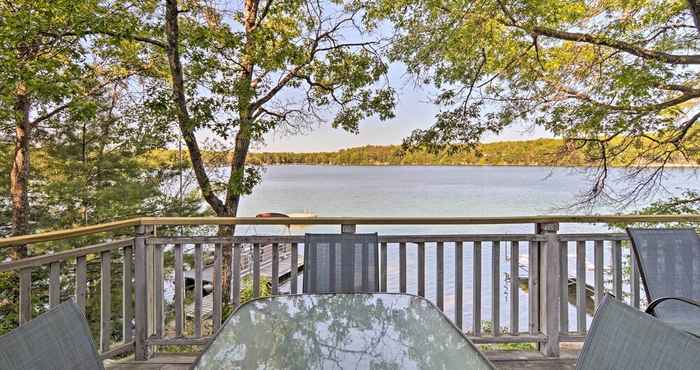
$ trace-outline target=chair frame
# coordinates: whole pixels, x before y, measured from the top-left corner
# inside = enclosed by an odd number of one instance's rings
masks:
[[[48,330],[66,330],[65,326],[61,327],[50,327],[45,323],[57,318],[52,315],[69,315],[59,319],[72,319],[79,320],[79,322],[70,322],[70,326],[77,327],[70,334],[80,335],[82,337],[58,338],[53,339],[72,339],[74,344],[79,343],[82,347],[74,345],[69,348],[61,348],[51,347],[50,350],[72,350],[74,355],[76,350],[83,351],[82,355],[91,357],[79,357],[78,360],[83,362],[84,368],[104,370],[104,363],[90,333],[90,329],[84,313],[74,300],[70,299],[48,310],[42,314],[2,336],[3,344],[8,340],[15,342],[18,337],[28,333],[35,339],[37,335],[44,336],[49,334]],[[30,364],[34,369],[41,365],[47,366],[46,362],[51,361],[55,355],[63,355],[61,362],[52,364],[50,368],[57,368],[68,369],[71,364],[65,361],[66,358],[71,358],[75,366],[75,358],[68,357],[70,352],[57,353],[44,351],[45,348],[35,348],[42,354],[32,352],[23,354],[20,358],[35,358]],[[39,343],[21,342],[26,345],[33,346]],[[3,347],[2,352],[10,353],[7,348]],[[94,361],[96,366],[92,367],[93,363],[85,363]],[[5,356],[11,360],[12,356]],[[36,360],[37,355],[42,358]],[[36,325],[40,325],[37,329]]]
[[[663,368],[682,369],[694,368],[698,366],[688,366],[688,362],[696,362],[698,348],[700,348],[700,342],[696,336],[672,326],[660,319],[637,310],[605,292],[601,303],[597,308],[590,328],[587,334],[581,351],[577,357],[576,369],[618,369],[635,370],[641,367],[645,369],[658,369]],[[620,343],[627,343],[627,339],[639,339],[653,345],[658,342],[662,348],[669,339],[679,346],[673,347],[675,352],[690,353],[693,359],[675,361],[676,357],[660,351],[660,358],[655,358],[654,347],[644,348],[644,357],[640,360],[632,360],[633,364],[628,362],[631,355],[624,350],[620,351]],[[623,315],[629,314],[635,316],[632,323],[627,322],[617,315],[611,316],[601,310],[618,310],[629,311]],[[615,341],[612,345],[618,347],[610,352],[610,343],[602,342],[606,339]],[[654,333],[644,330],[640,331],[640,324],[649,329],[653,329]],[[637,326],[631,333],[627,330],[632,326]],[[600,353],[601,348],[606,348],[607,353]],[[611,320],[618,322],[612,325]],[[666,332],[660,334],[659,329]],[[685,347],[689,343],[693,347]],[[633,335],[637,338],[627,338]]]
[[[688,297],[670,296],[666,296],[658,297],[654,299],[651,294],[649,287],[647,283],[646,272],[643,266],[640,253],[632,235],[635,230],[692,230],[698,238],[698,236],[694,229],[676,229],[672,228],[662,229],[637,229],[627,227],[626,231],[630,239],[631,245],[633,250],[635,263],[637,264],[642,282],[645,288],[645,293],[647,300],[649,303],[645,311],[648,314],[655,316],[655,310],[657,306],[666,301],[673,300],[686,303],[693,306],[700,308],[700,301]]]
[[[354,293],[371,293],[380,292],[380,273],[379,248],[378,233],[348,234],[307,233],[305,234],[304,257],[304,262],[305,266],[304,269],[306,270],[306,261],[308,250],[307,251],[309,237],[320,237],[337,238],[341,241],[343,237],[356,237],[360,236],[373,237],[375,241],[374,256],[376,264],[374,274],[374,279],[375,283],[368,287],[368,291],[358,291]],[[302,291],[306,294],[307,276],[306,271],[304,271],[304,278]],[[311,292],[314,294],[319,294],[319,292]],[[340,293],[338,292],[325,292],[328,293]]]

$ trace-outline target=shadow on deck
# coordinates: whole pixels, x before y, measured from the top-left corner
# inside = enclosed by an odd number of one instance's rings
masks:
[[[560,358],[554,359],[545,358],[540,354],[536,352],[516,351],[490,351],[486,352],[487,357],[495,364],[498,369],[505,370],[527,369],[532,370],[571,370],[575,369],[576,357],[580,349],[580,345],[571,345],[567,344],[562,346]],[[187,370],[196,359],[197,354],[188,354],[182,353],[164,354],[155,354],[150,360],[143,362],[124,360],[120,362],[113,362],[104,364],[107,370]]]

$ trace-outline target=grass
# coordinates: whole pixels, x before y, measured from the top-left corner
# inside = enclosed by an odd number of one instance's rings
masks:
[[[478,347],[483,351],[536,351],[537,347],[535,343],[495,343],[493,344],[479,344]],[[482,333],[488,335],[493,333],[493,323],[487,320],[482,322]],[[509,332],[507,328],[501,328],[500,330],[502,334],[506,334]],[[468,336],[473,334],[468,332]]]

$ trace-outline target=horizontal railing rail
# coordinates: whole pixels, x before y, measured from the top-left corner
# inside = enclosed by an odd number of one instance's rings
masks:
[[[188,236],[154,237],[146,239],[147,244],[188,244],[205,243],[209,244],[252,243],[304,243],[304,235],[242,235],[229,237],[217,236]],[[466,236],[473,241],[545,241],[544,237],[536,234],[446,234],[442,235],[379,235],[378,239],[380,243],[422,242],[450,242],[463,241]]]
[[[104,232],[108,232],[141,225],[169,225],[173,226],[184,225],[334,225],[348,224],[353,225],[463,225],[563,223],[595,223],[618,224],[641,223],[700,222],[700,215],[688,214],[676,215],[557,215],[535,216],[491,217],[326,217],[304,218],[267,218],[245,217],[147,217],[135,218],[103,224],[79,227],[67,230],[53,231],[29,235],[0,238],[0,247],[28,244],[69,239]]]
[[[28,257],[15,261],[0,263],[0,272],[3,272],[31,267],[37,267],[55,262],[61,262],[71,258],[85,256],[91,254],[99,254],[99,253],[133,245],[133,238],[128,238],[107,242],[89,246],[77,248],[65,251],[38,256]]]
[[[26,245],[31,252],[33,245],[64,240],[80,242],[79,238],[117,231],[126,236],[104,242],[0,263],[0,272],[18,278],[17,308],[20,325],[31,319],[32,313],[54,306],[64,299],[75,299],[86,313],[99,312],[97,340],[102,358],[110,358],[133,352],[138,360],[147,358],[150,349],[161,346],[204,345],[222,324],[225,314],[248,299],[260,297],[267,289],[271,295],[300,293],[302,289],[304,235],[169,236],[156,234],[155,228],[162,226],[275,225],[338,225],[342,232],[355,232],[356,225],[535,225],[533,233],[467,233],[460,231],[450,234],[379,234],[380,291],[416,294],[430,299],[454,321],[476,343],[535,343],[547,356],[557,356],[560,342],[581,341],[585,336],[592,314],[606,291],[637,308],[644,306],[639,275],[625,233],[558,233],[559,223],[603,223],[617,225],[636,223],[700,222],[700,215],[630,216],[576,216],[393,218],[344,217],[302,218],[140,218],[62,231],[0,239],[0,247]],[[113,306],[115,291],[122,297],[119,312]],[[224,284],[225,269],[231,271],[230,284]],[[47,287],[45,294],[37,284],[43,281]],[[231,301],[231,308],[223,305],[224,297]],[[169,227],[168,233],[177,233],[180,229]],[[86,307],[88,301],[97,306]],[[115,318],[123,324],[115,326]]]

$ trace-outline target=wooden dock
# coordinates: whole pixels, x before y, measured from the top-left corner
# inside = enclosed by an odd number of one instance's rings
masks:
[[[211,291],[214,268],[213,264],[204,268],[202,272],[204,295],[202,301],[202,319],[210,318],[213,311],[213,295]],[[291,277],[291,270],[292,260],[289,256],[288,258],[281,258],[279,262],[279,271],[280,287]],[[269,280],[272,276],[272,264],[270,259],[262,262],[260,268],[262,277]],[[191,280],[191,287],[194,287],[194,271],[187,271],[184,275],[186,280],[186,284],[189,288]],[[185,314],[188,317],[194,317],[194,302],[185,307]],[[298,272],[303,271],[303,255],[299,255],[297,263]],[[250,269],[246,269],[241,272],[241,280],[251,274]]]

